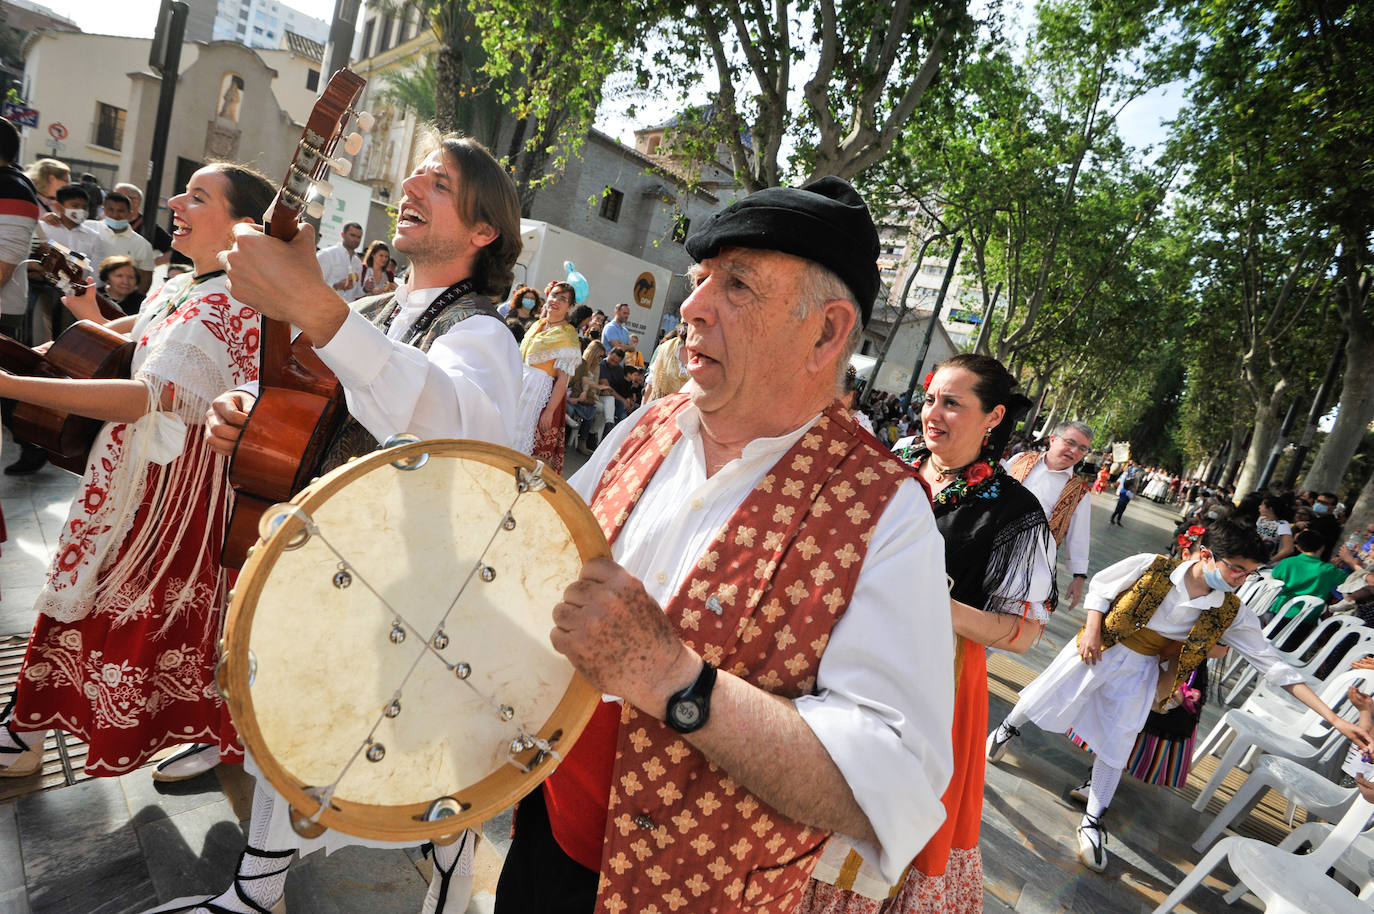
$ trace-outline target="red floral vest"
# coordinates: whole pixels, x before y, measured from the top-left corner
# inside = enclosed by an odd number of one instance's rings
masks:
[[[814,692],[817,667],[831,631],[849,605],[877,517],[911,468],[881,449],[841,410],[832,406],[763,477],[698,561],[697,570],[664,608],[686,643],[711,663],[773,693],[791,698]],[[829,833],[787,819],[729,777],[676,732],[627,704],[622,708],[614,751],[596,911],[608,914],[693,914],[747,909],[768,914],[792,914]],[[675,419],[689,399],[681,393],[657,401],[606,468],[591,507],[613,543],[645,487],[681,434]],[[580,740],[548,783],[556,795],[562,776],[594,784],[598,763],[603,784],[611,747],[586,745]]]

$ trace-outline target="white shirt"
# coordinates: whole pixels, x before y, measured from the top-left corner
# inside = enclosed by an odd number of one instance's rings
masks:
[[[851,604],[831,633],[817,673],[817,694],[796,699],[794,704],[841,771],[880,841],[880,849],[849,837],[855,848],[893,884],[946,817],[940,799],[952,773],[953,631],[945,582],[944,547],[924,492],[914,481],[906,480],[878,518]],[[708,545],[758,482],[816,420],[782,437],[752,440],[738,458],[707,478],[697,410],[690,406],[677,419],[682,435],[638,500],[612,550],[615,560],[642,580],[649,595],[664,606],[683,583]],[[606,465],[647,411],[642,410],[616,426],[570,484],[589,502]]]
[[[1303,677],[1283,660],[1265,636],[1253,611],[1243,604],[1236,617],[1221,639],[1221,643],[1235,648],[1269,680],[1280,687],[1305,681]],[[1188,595],[1184,578],[1194,561],[1181,563],[1170,575],[1173,586],[1145,627],[1174,640],[1185,640],[1203,610],[1220,606],[1226,594],[1212,589],[1195,599]],[[1091,579],[1084,602],[1085,610],[1106,613],[1115,598],[1137,580],[1158,556],[1148,553],[1129,557],[1100,571]]]
[[[1073,513],[1062,547],[1065,553],[1065,559],[1071,574],[1086,574],[1089,565],[1091,498],[1085,495],[1078,503]],[[1073,467],[1062,470],[1051,469],[1042,457],[1027,475],[1022,485],[1035,495],[1048,519],[1066,484],[1073,476]]]
[[[423,438],[463,438],[485,441],[509,447],[515,442],[523,367],[513,336],[502,321],[481,314],[462,321],[434,342],[428,353],[401,341],[406,331],[444,289],[409,290],[401,285],[395,292],[400,308],[385,336],[357,311],[352,311],[328,344],[315,349],[344,386],[348,411],[379,441],[405,431]]]
[[[26,313],[28,293],[27,270],[23,263],[29,257],[36,219],[32,217],[15,214],[0,214],[0,261],[15,266],[10,278],[0,290],[0,313],[7,315],[22,315]]]
[[[138,270],[150,272],[154,269],[156,255],[150,242],[130,227],[117,233],[102,221],[88,220],[84,225],[100,236],[104,246],[104,253],[102,258],[117,254],[130,257]],[[99,262],[92,265],[99,269]]]
[[[87,278],[98,274],[99,264],[105,255],[104,241],[97,232],[85,223],[69,229],[62,225],[55,226],[44,223],[40,218],[37,224],[37,229],[41,238],[65,246],[71,250],[85,255],[89,262],[91,271]]]
[[[355,276],[354,286],[343,290],[335,289],[344,301],[351,302],[363,295],[361,283],[362,262],[357,252],[351,252],[340,243],[333,246],[319,250],[317,254],[317,260],[321,268],[326,283],[332,287],[346,278],[352,272]]]

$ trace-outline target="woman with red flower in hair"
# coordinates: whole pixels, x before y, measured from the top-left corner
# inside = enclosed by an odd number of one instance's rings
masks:
[[[95,777],[125,775],[168,746],[191,742],[192,748],[159,764],[153,778],[179,780],[207,771],[220,761],[241,762],[242,750],[226,706],[214,689],[214,675],[231,574],[219,561],[231,496],[226,459],[211,452],[204,439],[205,414],[215,395],[258,378],[259,313],[231,296],[218,256],[233,244],[233,226],[258,220],[272,200],[273,186],[264,176],[241,166],[220,162],[193,173],[186,190],[169,201],[175,225],[173,246],[191,259],[195,271],[173,277],[144,300],[138,313],[106,322],[88,294],[63,300],[72,313],[127,336],[134,344],[130,379],[82,380],[0,375],[0,395],[105,422],[92,444],[81,489],[60,532],[52,564],[36,604],[38,616],[13,695],[0,718],[0,777],[21,777],[39,772],[45,731],[59,728],[88,742],[84,770]]]
[[[1054,565],[1055,545],[1038,499],[1007,474],[998,461],[1014,427],[1031,403],[1015,390],[1016,380],[997,359],[963,353],[941,363],[927,379],[922,416],[924,439],[899,441],[895,451],[915,467],[932,492],[935,521],[944,538],[956,644],[955,665],[954,774],[942,799],[947,813],[945,823],[907,869],[897,887],[883,885],[872,867],[849,857],[855,852],[833,837],[816,869],[801,911],[805,914],[893,914],[982,912],[983,906],[982,864],[978,846],[983,794],[988,705],[985,646],[1021,653],[1035,643],[1056,604]]]

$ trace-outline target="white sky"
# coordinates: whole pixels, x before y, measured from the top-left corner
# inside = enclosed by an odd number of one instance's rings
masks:
[[[32,0],[73,21],[83,30],[94,33],[151,37],[161,0]],[[1162,143],[1165,134],[1162,121],[1174,116],[1183,101],[1178,87],[1171,87],[1137,100],[1127,107],[1118,126],[1126,142],[1137,147]],[[666,121],[672,114],[672,99],[661,99],[656,111],[652,101],[640,100],[640,109],[634,122],[627,120],[615,105],[604,105],[596,120],[598,128],[632,145],[634,128]],[[334,0],[291,0],[288,5],[308,15],[328,21],[332,19]],[[1013,21],[1011,31],[1024,32],[1024,23],[1014,22],[1018,19],[1028,20],[1027,3],[1018,16],[1007,16]]]

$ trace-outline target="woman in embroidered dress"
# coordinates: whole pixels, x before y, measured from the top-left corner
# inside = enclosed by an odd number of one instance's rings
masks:
[[[194,273],[177,276],[148,298],[139,313],[106,325],[136,340],[130,380],[58,380],[0,375],[0,395],[107,421],[92,447],[82,485],[67,517],[38,607],[39,615],[0,737],[0,774],[19,776],[39,769],[44,731],[59,727],[90,743],[85,771],[102,777],[125,774],[168,745],[188,742],[209,744],[196,758],[196,774],[220,760],[241,761],[243,751],[213,681],[229,574],[218,562],[230,499],[225,459],[212,454],[202,440],[207,405],[219,393],[258,377],[258,313],[230,297],[216,255],[230,246],[232,225],[259,219],[272,198],[272,185],[260,175],[235,165],[218,164],[196,171],[185,192],[169,201],[176,225],[172,245],[194,261]],[[79,318],[96,319],[86,297],[66,301]]]
[[[572,286],[565,282],[553,282],[547,288],[543,316],[527,329],[520,346],[521,357],[526,366],[522,391],[520,426],[522,437],[517,449],[543,461],[560,474],[563,467],[565,418],[568,381],[582,360],[577,333],[566,319],[576,297]]]
[[[907,869],[898,885],[889,889],[842,841],[833,838],[819,863],[800,911],[804,914],[957,914],[983,911],[983,874],[978,844],[984,784],[984,749],[988,709],[985,646],[1023,653],[1037,640],[1055,604],[1054,543],[1038,500],[1005,472],[998,461],[1013,427],[1031,404],[1014,390],[1015,380],[997,359],[964,353],[942,363],[927,379],[923,410],[923,446],[899,441],[895,453],[914,465],[933,493],[935,520],[945,541],[955,635],[954,774],[942,800],[948,813],[945,823]]]

